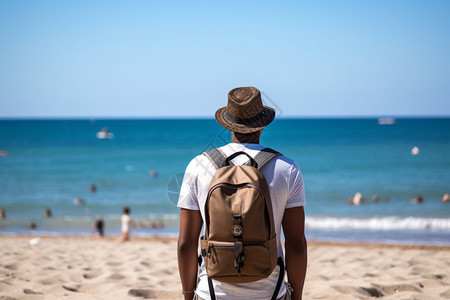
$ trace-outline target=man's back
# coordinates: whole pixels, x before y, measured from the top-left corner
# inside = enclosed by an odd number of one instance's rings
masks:
[[[278,256],[283,257],[280,240],[281,230],[281,225],[285,209],[297,206],[303,206],[305,203],[302,177],[299,169],[295,162],[284,156],[278,156],[269,161],[261,170],[268,184],[272,202],[275,229],[277,236],[278,252]],[[187,167],[185,177],[181,191],[178,206],[182,208],[200,210],[204,224],[205,218],[204,208],[210,181],[216,169],[206,156],[200,155],[193,159]],[[278,266],[269,277],[255,282],[243,284],[231,284],[214,281],[215,292],[218,299],[222,296],[228,299],[270,299],[278,278],[279,268]],[[251,144],[231,143],[219,148],[227,157],[238,151],[244,151],[252,157],[255,157],[257,153],[265,147],[259,144]],[[201,268],[200,277],[200,281],[197,290],[197,294],[203,298],[208,298],[209,292],[205,268]],[[240,165],[246,163],[248,159],[246,156],[242,155],[235,158],[232,163],[236,165]],[[284,295],[287,287],[283,284],[278,295]]]

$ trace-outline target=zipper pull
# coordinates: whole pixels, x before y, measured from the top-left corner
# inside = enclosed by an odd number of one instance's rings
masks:
[[[211,254],[212,250],[211,250],[213,246],[213,244],[210,244],[208,247],[208,251],[207,255],[208,253],[208,258],[211,258]]]
[[[208,248],[208,259],[211,259],[211,262],[214,264],[216,264],[216,260],[215,259],[213,255],[212,257],[212,249],[214,246],[214,244],[210,244]]]

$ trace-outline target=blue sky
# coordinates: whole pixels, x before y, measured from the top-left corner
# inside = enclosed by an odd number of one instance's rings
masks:
[[[276,105],[279,114],[285,117],[374,116],[450,116],[450,1],[379,0],[375,1],[302,1],[283,2],[247,1],[194,2],[186,1],[31,1],[0,0],[0,117],[212,117],[216,109],[226,104],[228,91],[237,86],[255,86],[264,92],[266,103]]]

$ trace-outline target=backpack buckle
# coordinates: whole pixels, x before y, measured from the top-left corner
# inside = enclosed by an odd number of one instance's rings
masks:
[[[233,235],[233,236],[238,237],[242,236],[243,232],[243,230],[242,226],[238,225],[233,225],[231,230]]]

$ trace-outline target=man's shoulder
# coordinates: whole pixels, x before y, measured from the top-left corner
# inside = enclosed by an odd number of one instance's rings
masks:
[[[211,176],[215,173],[215,168],[211,161],[202,153],[194,157],[189,163],[186,169],[186,173],[190,174],[190,177],[195,176],[193,177],[202,176]]]
[[[294,160],[289,157],[286,156],[282,154],[276,157],[276,158],[282,161],[288,165],[297,166],[297,164]]]
[[[209,162],[208,158],[203,154],[205,153],[201,153],[190,160],[188,167],[196,167],[204,165],[208,163],[210,163]]]
[[[294,160],[289,157],[284,155],[282,152],[275,148],[273,148],[265,147],[271,149],[279,153],[280,154],[272,159],[272,160],[276,162],[279,167],[286,167],[293,168],[291,167],[298,168],[297,164]]]

